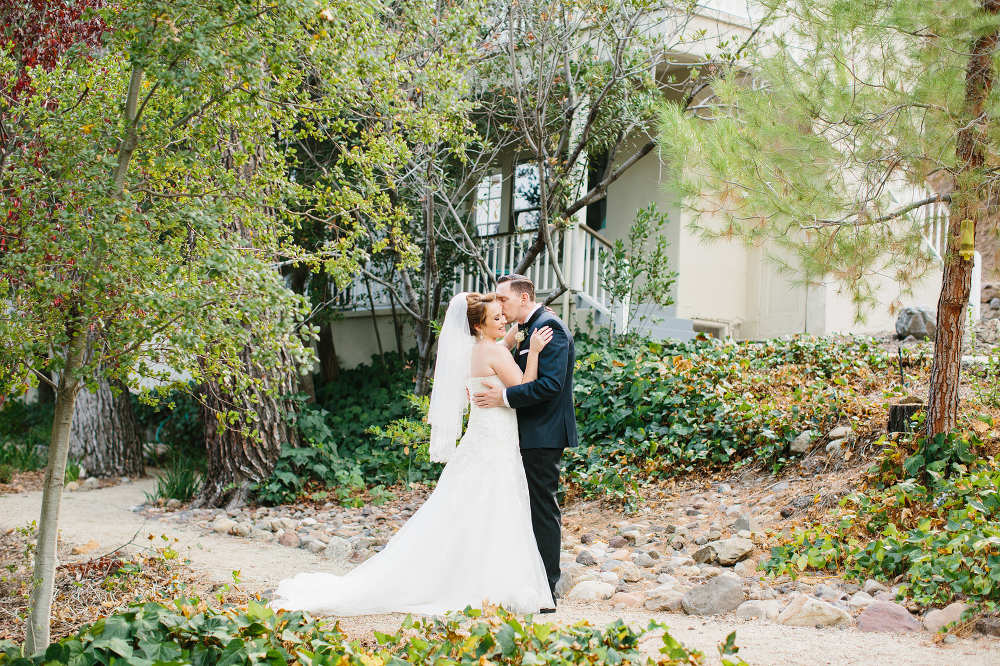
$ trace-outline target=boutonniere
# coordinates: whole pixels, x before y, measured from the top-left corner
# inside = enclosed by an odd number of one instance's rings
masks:
[[[523,330],[519,330],[515,335],[515,340],[519,343],[523,342],[525,338],[525,333]]]

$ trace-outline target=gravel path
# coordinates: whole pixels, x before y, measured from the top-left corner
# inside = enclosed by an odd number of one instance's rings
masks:
[[[900,635],[863,633],[854,629],[789,627],[763,621],[743,621],[730,616],[709,618],[634,610],[613,610],[606,605],[561,600],[558,613],[541,618],[570,623],[585,619],[598,626],[619,618],[645,627],[651,617],[667,624],[674,636],[687,646],[705,651],[708,664],[718,664],[716,646],[735,629],[741,656],[752,665],[889,664],[896,666],[997,666],[1000,662],[1000,639],[962,639],[951,645],[934,645],[927,633]],[[232,581],[231,572],[239,569],[246,590],[259,591],[274,587],[279,580],[300,571],[331,571],[331,562],[303,550],[211,533],[188,526],[149,521],[131,510],[145,500],[144,492],[152,490],[156,483],[149,478],[130,483],[86,492],[63,493],[60,524],[62,539],[71,544],[83,544],[95,539],[100,545],[90,556],[101,555],[133,540],[137,544],[146,544],[148,535],[180,539],[176,549],[190,560],[194,569],[220,581]],[[0,496],[0,530],[24,525],[38,518],[41,499],[40,491]],[[343,619],[342,626],[353,636],[361,638],[376,630],[395,633],[403,615],[383,615]],[[661,644],[654,637],[643,642],[652,655]]]

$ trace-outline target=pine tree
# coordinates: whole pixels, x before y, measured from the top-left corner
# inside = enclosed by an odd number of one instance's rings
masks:
[[[961,353],[975,237],[992,232],[997,208],[996,167],[1000,154],[995,62],[1000,34],[1000,3],[995,0],[914,0],[841,2],[837,0],[762,0],[770,37],[730,65],[717,68],[709,92],[685,111],[666,105],[661,116],[662,150],[676,168],[675,186],[708,238],[738,238],[751,245],[767,242],[775,249],[772,258],[807,281],[835,278],[851,295],[859,312],[874,304],[873,276],[890,273],[906,289],[933,266],[915,214],[924,206],[945,202],[951,209],[926,423],[929,435],[947,431],[956,426]],[[926,190],[930,194],[909,199],[900,192]]]

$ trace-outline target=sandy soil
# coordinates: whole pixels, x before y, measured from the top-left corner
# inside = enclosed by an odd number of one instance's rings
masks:
[[[614,610],[582,602],[562,601],[556,614],[541,617],[548,620],[571,623],[585,618],[598,626],[618,618],[645,627],[651,617],[667,624],[674,636],[686,646],[704,651],[709,664],[719,664],[716,647],[731,632],[736,630],[740,656],[753,665],[891,664],[895,666],[997,666],[1000,662],[1000,639],[962,639],[951,645],[934,644],[927,632],[913,635],[867,634],[853,629],[788,627],[765,621],[744,621],[731,617],[709,618],[634,610]],[[272,589],[279,580],[300,571],[331,570],[330,562],[302,550],[215,534],[204,534],[196,528],[147,520],[132,511],[155,485],[153,479],[142,479],[130,484],[63,494],[60,523],[62,539],[71,544],[83,544],[95,539],[101,546],[89,556],[100,556],[130,542],[139,547],[148,543],[147,536],[178,538],[177,550],[191,561],[192,568],[220,581],[231,581],[233,570],[239,570],[246,590],[251,592]],[[0,529],[22,526],[38,518],[42,493],[26,492],[0,496]],[[340,624],[357,639],[369,636],[373,630],[395,633],[402,619],[401,614],[347,618]],[[662,645],[654,636],[644,641],[644,647],[652,654]]]

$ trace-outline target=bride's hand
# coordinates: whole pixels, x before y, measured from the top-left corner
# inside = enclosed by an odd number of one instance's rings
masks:
[[[537,353],[541,351],[551,340],[553,335],[551,327],[546,326],[538,329],[533,333],[530,339],[530,351]]]

